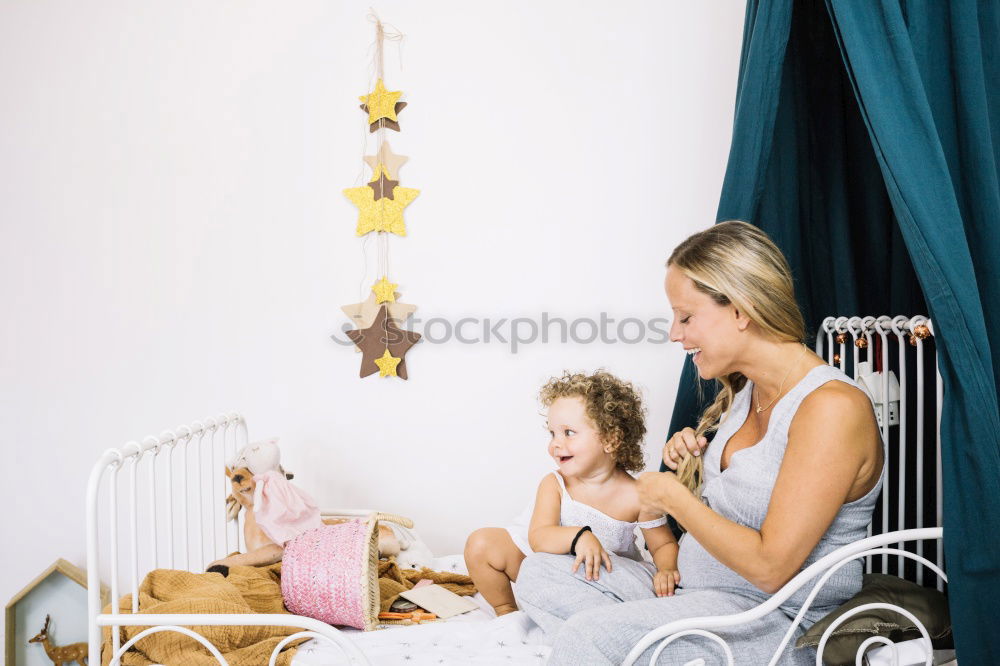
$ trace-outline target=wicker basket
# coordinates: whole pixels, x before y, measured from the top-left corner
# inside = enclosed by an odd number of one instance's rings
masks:
[[[290,612],[323,621],[333,625],[348,626],[368,631],[376,629],[380,603],[378,579],[378,521],[385,520],[412,527],[412,522],[405,518],[388,514],[374,513],[364,519],[353,519],[336,525],[328,525],[305,532],[286,544],[282,560],[281,589],[285,605]]]

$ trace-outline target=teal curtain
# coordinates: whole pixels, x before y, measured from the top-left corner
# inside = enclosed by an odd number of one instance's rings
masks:
[[[941,424],[945,545],[951,611],[959,663],[991,663],[1000,651],[1000,635],[991,626],[1000,609],[1000,352],[993,352],[986,330],[1000,330],[1000,134],[1000,3],[965,0],[748,0],[732,145],[717,220],[744,219],[766,230],[789,258],[807,325],[813,332],[829,314],[929,314],[933,320],[945,398]],[[694,423],[712,390],[698,392],[693,368],[686,362],[669,433]]]

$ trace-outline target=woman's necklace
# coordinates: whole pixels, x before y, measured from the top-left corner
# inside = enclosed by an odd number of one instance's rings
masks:
[[[762,407],[760,404],[760,390],[757,386],[757,404],[755,408],[757,415],[769,409],[777,400],[781,396],[784,384],[790,374],[791,371],[808,349],[803,343],[803,350],[789,368],[779,385],[778,391],[776,395],[766,406]]]

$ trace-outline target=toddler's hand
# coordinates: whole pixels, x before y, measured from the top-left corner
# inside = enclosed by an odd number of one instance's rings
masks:
[[[599,569],[602,562],[609,573],[613,568],[608,554],[603,548],[598,538],[588,531],[580,536],[576,545],[576,559],[571,570],[574,574],[583,563],[586,580],[599,580]]]
[[[670,596],[674,596],[675,587],[680,583],[680,572],[675,569],[658,570],[654,577],[653,582],[654,591],[658,597]]]

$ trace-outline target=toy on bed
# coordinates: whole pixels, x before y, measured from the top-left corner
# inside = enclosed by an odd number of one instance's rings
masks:
[[[224,469],[231,483],[232,492],[226,499],[227,520],[237,520],[240,512],[244,509],[244,539],[247,552],[233,554],[211,563],[206,570],[227,574],[230,566],[266,566],[282,560],[286,544],[301,534],[326,525],[342,523],[346,519],[323,517],[312,497],[291,482],[294,475],[286,472],[280,463],[280,451],[275,438],[246,445]],[[378,551],[381,556],[397,555],[400,551],[400,544],[391,528],[386,525],[378,525]]]
[[[366,516],[308,531],[287,543],[281,573],[281,591],[286,608],[291,612],[338,626],[347,626],[370,631],[383,624],[414,623],[436,620],[439,615],[411,604],[409,609],[395,614],[392,607],[401,595],[417,586],[433,583],[443,588],[439,593],[466,596],[475,595],[476,589],[470,577],[458,573],[435,571],[425,568],[414,570],[400,568],[395,558],[379,559],[376,550],[376,526],[386,521],[412,526],[408,518],[373,512]],[[422,611],[405,616],[408,611]]]

